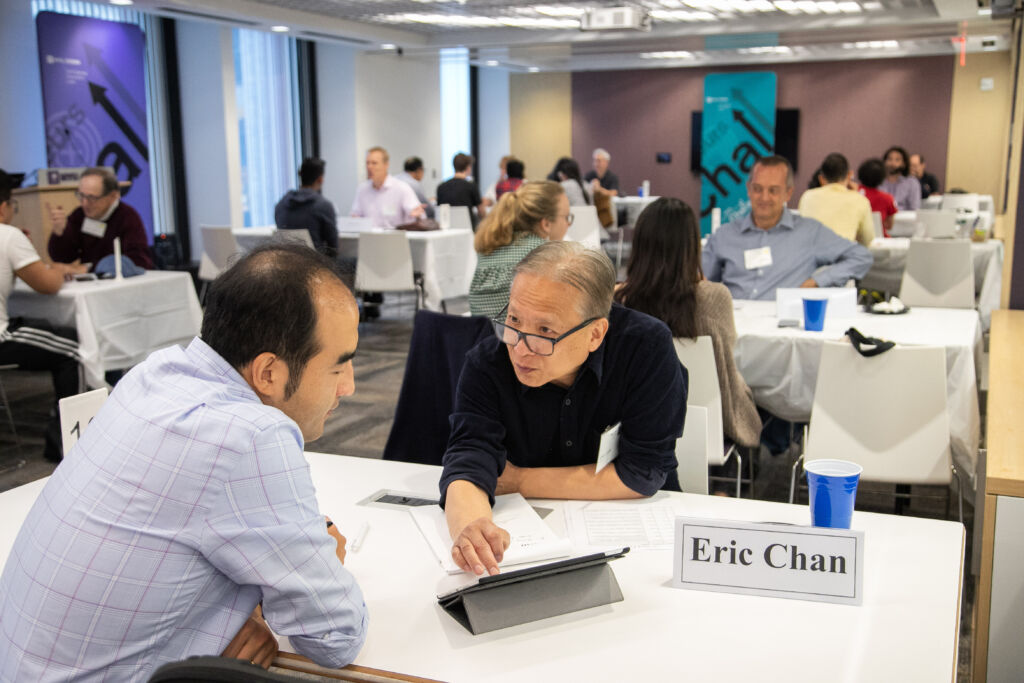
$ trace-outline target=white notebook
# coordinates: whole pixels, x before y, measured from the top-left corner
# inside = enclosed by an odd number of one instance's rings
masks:
[[[499,566],[504,567],[565,557],[572,553],[573,546],[569,539],[558,537],[540,517],[521,494],[515,493],[496,497],[492,513],[494,523],[509,532],[511,542]],[[438,560],[447,573],[456,574],[462,571],[455,563],[451,556],[452,545],[444,513],[438,506],[423,506],[410,509],[409,512]]]

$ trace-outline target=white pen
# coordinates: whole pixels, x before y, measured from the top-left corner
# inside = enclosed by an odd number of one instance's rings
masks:
[[[368,532],[370,527],[368,522],[364,521],[361,526],[351,546],[351,550],[355,552],[359,551]]]

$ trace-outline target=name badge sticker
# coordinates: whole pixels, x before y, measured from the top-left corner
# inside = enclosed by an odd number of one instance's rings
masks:
[[[756,523],[676,517],[673,587],[686,589],[745,594],[855,605],[863,603],[864,531],[763,523]]]
[[[81,228],[83,233],[89,235],[99,238],[102,238],[105,232],[107,225],[105,222],[89,218],[85,218]]]
[[[767,246],[759,248],[744,250],[744,262],[747,270],[755,270],[772,266],[773,261],[770,247]]]

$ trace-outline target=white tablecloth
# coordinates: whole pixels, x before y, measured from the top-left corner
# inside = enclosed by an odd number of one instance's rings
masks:
[[[142,361],[153,351],[175,344],[187,344],[200,332],[202,313],[191,277],[187,272],[148,271],[143,275],[122,280],[102,280],[83,282],[69,282],[54,296],[39,294],[19,280],[8,301],[8,310],[11,317],[20,316],[46,319],[56,325],[74,327],[78,333],[80,359],[87,384],[94,388],[105,386],[104,373],[109,370],[129,368]]]
[[[901,344],[942,346],[946,349],[947,399],[953,456],[958,469],[974,481],[980,432],[980,421],[976,369],[981,357],[981,330],[978,312],[973,310],[916,307],[905,315],[876,315],[860,312],[853,318],[842,319],[826,317],[824,332],[809,332],[795,328],[778,328],[774,302],[750,301],[735,301],[735,319],[738,337],[735,353],[738,368],[753,392],[757,404],[783,419],[805,423],[810,417],[823,341],[841,339],[848,328],[855,327],[864,335],[894,341]]]
[[[1003,243],[998,240],[989,240],[984,242],[972,242],[971,249],[974,264],[975,290],[977,301],[977,307],[981,315],[983,329],[988,329],[990,323],[991,311],[999,308],[1001,292],[1004,251]],[[895,293],[899,292],[903,272],[905,268],[910,238],[885,238],[876,240],[869,246],[875,263],[860,283],[862,287]]]

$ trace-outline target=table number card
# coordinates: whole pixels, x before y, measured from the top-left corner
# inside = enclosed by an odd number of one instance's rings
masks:
[[[767,523],[751,523],[676,517],[673,587],[699,590],[757,595],[856,605],[863,602],[864,532],[859,531]]]

